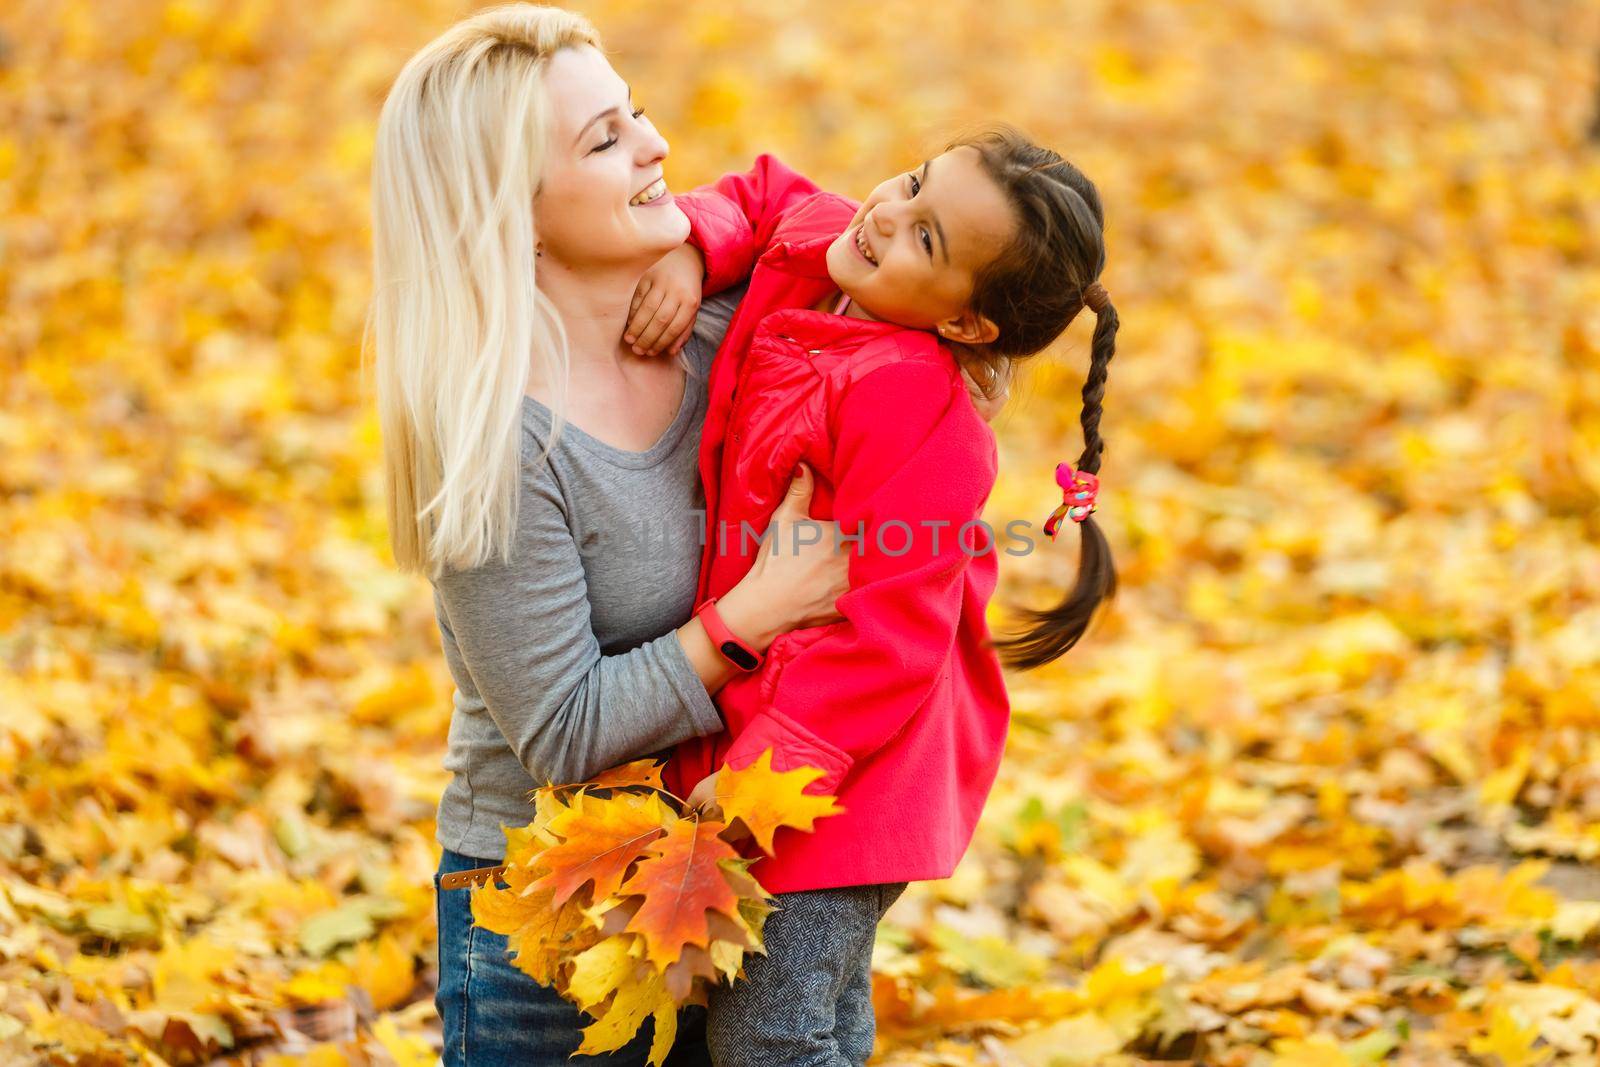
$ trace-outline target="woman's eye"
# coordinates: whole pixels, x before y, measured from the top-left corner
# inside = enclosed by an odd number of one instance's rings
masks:
[[[607,150],[618,142],[617,136],[613,133],[605,142],[591,149],[591,153]],[[636,119],[640,118],[644,115],[645,111],[644,107],[639,107],[631,111],[632,118]]]
[[[924,229],[919,229],[919,236],[927,254],[931,260],[932,257],[932,244],[931,237],[928,230]]]
[[[920,183],[915,175],[908,175],[910,184],[911,196],[914,198],[920,191]]]

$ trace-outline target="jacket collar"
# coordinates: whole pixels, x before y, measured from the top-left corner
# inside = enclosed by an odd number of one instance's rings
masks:
[[[832,348],[844,341],[849,349],[857,348],[875,339],[892,335],[912,334],[933,337],[922,331],[915,331],[891,322],[843,316],[807,308],[791,308],[773,312],[766,316],[761,325],[769,332],[811,349]]]

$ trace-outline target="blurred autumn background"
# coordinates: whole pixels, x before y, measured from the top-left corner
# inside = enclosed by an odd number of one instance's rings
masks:
[[[977,840],[955,878],[915,886],[887,917],[876,956],[880,1063],[1022,1067],[1173,1060],[1222,1065],[1595,1063],[1600,1032],[1600,265],[1600,150],[1594,141],[1600,8],[1577,2],[879,0],[871,5],[764,0],[664,5],[583,0],[621,71],[674,147],[667,174],[683,188],[773,151],[833,189],[858,195],[976,120],[1007,118],[1061,150],[1097,180],[1109,215],[1107,285],[1124,321],[1108,389],[1101,513],[1121,565],[1122,593],[1085,645],[1045,672],[1013,678],[1013,741]],[[0,1062],[431,1064],[434,842],[450,694],[425,586],[393,570],[382,529],[375,420],[358,349],[369,288],[368,169],[375,120],[388,83],[411,53],[476,4],[333,0],[12,0],[0,15]],[[1042,519],[1054,503],[1053,464],[1075,457],[1087,320],[1038,364],[999,423],[1004,469],[993,513]],[[1072,570],[1075,534],[1007,568],[1002,601],[1041,599]]]

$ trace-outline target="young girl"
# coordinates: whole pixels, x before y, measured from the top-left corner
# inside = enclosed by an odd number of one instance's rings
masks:
[[[750,280],[712,369],[700,457],[708,523],[696,612],[741,672],[715,698],[728,729],[680,745],[668,767],[671,788],[708,802],[719,766],[742,768],[771,747],[776,770],[809,764],[824,771],[807,791],[837,794],[844,812],[818,821],[814,834],[792,834],[751,872],[779,901],[765,928],[766,955],[749,960],[744,979],[713,994],[707,1034],[716,1064],[861,1064],[873,1048],[869,963],[876,922],[910,880],[947,878],[965,850],[998,767],[1010,713],[996,648],[1016,667],[1038,667],[1072,648],[1116,583],[1108,546],[1091,520],[1100,458],[1099,408],[1118,319],[1096,280],[1104,264],[1102,208],[1093,184],[1060,157],[1003,128],[966,141],[879,186],[860,204],[822,191],[772,158],[678,199],[692,226],[689,244],[665,259],[641,285],[635,324],[674,319],[673,289],[701,285],[707,294]],[[1082,526],[1084,539],[1077,584],[1057,608],[1034,612],[1022,633],[991,643],[984,610],[996,584],[998,545],[979,519],[998,472],[995,437],[967,395],[962,368],[984,381],[1004,381],[1011,364],[1050,345],[1086,304],[1097,317],[1081,419],[1086,445],[1076,467],[1057,471],[1067,499],[1045,529],[1052,538],[1063,511]],[[792,551],[794,537],[835,536],[850,554],[850,590],[836,601],[842,622],[792,631],[773,642],[763,660],[716,618],[716,598],[745,575],[758,551]],[[777,548],[759,539],[800,464],[816,472],[811,531],[777,529]],[[666,331],[629,329],[652,345]]]

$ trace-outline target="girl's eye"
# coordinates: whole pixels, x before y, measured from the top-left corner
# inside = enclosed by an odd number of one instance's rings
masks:
[[[932,258],[932,243],[929,231],[925,228],[919,228],[919,236],[925,250],[930,259]]]
[[[920,182],[914,174],[908,176],[910,184],[911,196],[914,198],[920,191]]]
[[[632,111],[632,117],[636,119],[640,118],[645,114],[645,110],[642,106]]]

